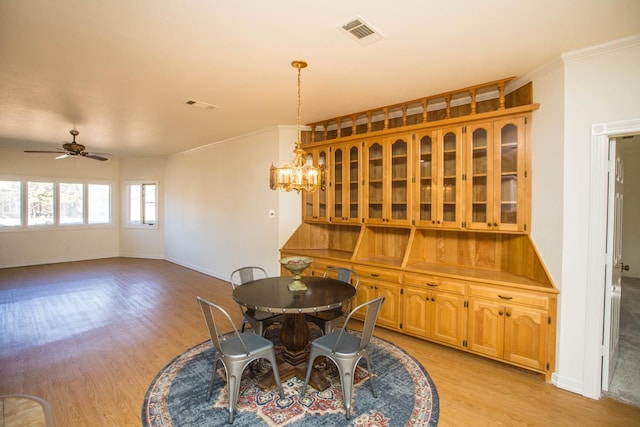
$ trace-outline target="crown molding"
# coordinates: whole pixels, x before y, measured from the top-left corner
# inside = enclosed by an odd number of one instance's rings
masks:
[[[640,45],[640,34],[636,34],[628,37],[608,42],[561,54],[561,57],[564,63],[578,61],[590,57],[599,55],[616,50],[624,49],[638,45]]]

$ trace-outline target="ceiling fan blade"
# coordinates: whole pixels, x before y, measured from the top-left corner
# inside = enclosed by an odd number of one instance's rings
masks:
[[[82,153],[82,156],[92,159],[101,161],[105,161],[108,160],[107,158],[95,155],[96,154],[86,153]]]
[[[70,154],[65,153],[60,155],[56,157],[54,158],[56,159],[62,159],[70,156],[68,155]]]
[[[53,153],[58,154],[62,152],[63,151],[53,151],[35,150],[26,150],[23,152],[28,153]]]

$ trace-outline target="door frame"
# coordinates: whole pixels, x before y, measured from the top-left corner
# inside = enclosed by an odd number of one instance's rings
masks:
[[[586,306],[585,331],[592,331],[585,335],[584,362],[583,395],[595,399],[600,399],[602,392],[602,370],[604,307],[604,293],[606,268],[613,268],[604,264],[608,229],[607,225],[608,189],[609,139],[619,136],[640,133],[640,118],[631,120],[599,123],[592,125],[591,142],[591,169],[589,213],[588,248],[588,265]]]

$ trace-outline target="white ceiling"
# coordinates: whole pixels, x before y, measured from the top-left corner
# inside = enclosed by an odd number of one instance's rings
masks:
[[[289,65],[293,59],[305,59],[310,66],[302,71],[302,122],[308,123],[511,76],[521,76],[558,58],[563,53],[640,33],[640,1],[636,0],[351,0],[300,1],[296,0],[0,0],[0,148],[53,149],[70,140],[69,129],[76,128],[81,132],[77,140],[91,151],[108,152],[120,157],[156,156],[179,152],[278,125],[296,125],[296,70]],[[383,39],[364,46],[338,27],[358,15],[385,35]],[[220,106],[213,111],[185,105],[189,98]]]

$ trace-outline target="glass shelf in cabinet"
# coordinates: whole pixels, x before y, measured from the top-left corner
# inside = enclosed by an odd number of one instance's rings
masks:
[[[474,139],[472,144],[472,148],[474,151],[479,150],[486,150],[487,148],[487,143],[486,139],[480,140]]]

